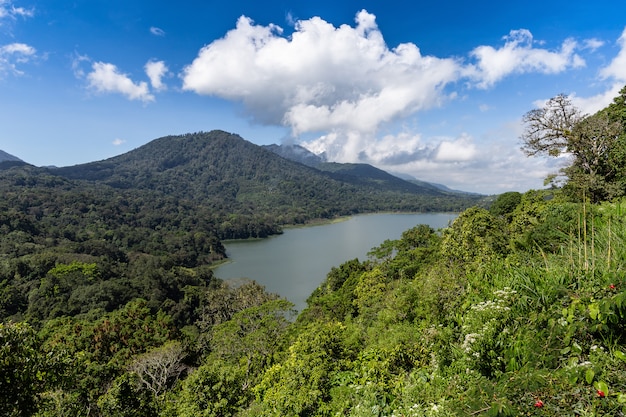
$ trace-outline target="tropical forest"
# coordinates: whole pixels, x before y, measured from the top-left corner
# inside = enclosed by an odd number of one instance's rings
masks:
[[[125,154],[101,161],[67,167],[37,167],[15,160],[0,162],[0,416],[196,417],[309,416],[417,417],[424,416],[625,416],[626,412],[626,86],[607,108],[591,115],[581,113],[564,94],[523,115],[522,150],[530,157],[566,157],[569,163],[546,179],[545,189],[480,196],[402,180],[370,166],[325,163],[313,167],[291,160],[230,133],[216,130],[160,138]],[[261,238],[282,233],[284,227],[373,212],[455,212],[459,217],[441,231],[417,223],[397,240],[383,240],[362,259],[350,259],[332,268],[298,313],[286,299],[249,280],[235,284],[215,277],[213,267],[226,259],[225,239]]]

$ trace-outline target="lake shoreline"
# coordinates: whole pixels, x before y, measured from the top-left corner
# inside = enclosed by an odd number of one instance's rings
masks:
[[[352,259],[365,259],[370,251],[387,240],[395,240],[400,238],[402,233],[420,224],[426,224],[435,229],[445,228],[457,217],[459,213],[366,213],[340,217],[331,221],[286,228],[283,234],[260,239],[232,240],[224,243],[228,258],[213,267],[215,277],[224,280],[243,278],[252,280],[265,287],[268,292],[276,293],[294,303],[299,311],[306,307],[306,299],[324,280],[333,267],[337,267]]]

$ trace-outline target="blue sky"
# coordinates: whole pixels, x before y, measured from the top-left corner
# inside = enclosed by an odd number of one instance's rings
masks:
[[[518,148],[522,114],[559,93],[569,94],[580,109],[590,114],[607,105],[626,83],[626,5],[619,1],[454,1],[422,2],[388,1],[239,1],[27,0],[0,0],[0,149],[33,164],[65,166],[99,160],[124,153],[165,135],[220,129],[235,133],[256,144],[297,143],[339,162],[366,162],[390,171],[468,191],[495,193],[541,188],[547,174],[557,171],[564,158],[553,160],[526,158]]]

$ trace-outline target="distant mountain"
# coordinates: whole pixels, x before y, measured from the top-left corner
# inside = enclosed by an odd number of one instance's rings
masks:
[[[336,178],[349,181],[363,183],[377,183],[382,186],[385,185],[397,190],[415,191],[427,194],[443,192],[449,194],[463,194],[478,195],[478,194],[455,190],[443,185],[418,180],[409,175],[401,174],[391,174],[367,164],[337,163],[329,163],[323,155],[321,156],[315,154],[303,147],[298,145],[281,145],[273,144],[271,145],[264,145],[265,148],[285,158],[325,171],[334,173]],[[407,185],[407,183],[417,185],[419,189]]]
[[[445,192],[427,183],[415,184],[390,174],[385,171],[368,164],[342,163],[323,163],[319,165],[319,169],[323,171],[328,172],[336,179],[357,184],[383,187],[387,189],[402,192],[416,193],[424,195],[440,195],[445,194]]]
[[[1,150],[0,151],[0,162],[7,161],[22,161],[22,160],[8,153]]]
[[[425,182],[420,180],[414,179],[410,180],[408,180],[408,181],[417,185],[422,185],[427,184],[436,188],[443,191],[455,194],[461,194],[468,195],[479,196],[482,194],[477,193],[459,190],[453,189],[445,185],[436,183]]]
[[[312,167],[318,168],[322,163],[327,162],[325,157],[314,154],[307,149],[297,144],[291,145],[282,145],[273,144],[269,145],[263,145],[262,147],[284,158]]]
[[[7,169],[16,166],[27,165],[27,163],[16,157],[1,150],[0,151],[0,170]]]

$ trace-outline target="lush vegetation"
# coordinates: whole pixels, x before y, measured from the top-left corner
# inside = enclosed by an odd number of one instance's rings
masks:
[[[198,191],[194,177],[208,175],[200,165],[194,176],[181,169],[170,186],[190,181],[193,191],[178,188],[168,195],[167,175],[147,166],[143,170],[102,162],[100,168],[80,166],[58,172],[15,166],[2,173],[0,211],[0,411],[7,416],[457,416],[487,415],[616,416],[626,414],[626,215],[626,198],[608,192],[624,179],[619,170],[593,171],[602,178],[601,188],[592,188],[583,160],[574,154],[564,188],[500,195],[488,209],[475,206],[464,210],[450,227],[440,232],[422,224],[404,232],[399,240],[381,242],[365,260],[352,259],[333,269],[308,300],[308,307],[294,318],[291,304],[254,283],[230,286],[214,278],[207,265],[224,253],[213,213],[226,209]],[[232,200],[245,218],[264,207],[248,194],[233,194]],[[606,157],[613,162],[620,151],[609,141]],[[320,174],[330,189],[336,179]]]
[[[324,283],[309,297],[308,306],[295,320],[290,319],[291,304],[267,293],[252,283],[234,289],[213,280],[213,288],[186,286],[184,300],[194,306],[190,315],[175,318],[163,309],[154,311],[146,300],[134,299],[115,311],[83,315],[70,311],[42,320],[6,321],[0,326],[1,409],[12,410],[6,415],[199,416],[289,416],[560,415],[618,415],[626,410],[626,276],[622,261],[626,256],[625,201],[592,205],[570,201],[560,192],[532,191],[522,195],[509,193],[500,197],[490,211],[477,207],[464,211],[452,225],[441,233],[422,225],[406,231],[398,241],[387,241],[372,249],[368,260],[351,260],[330,271]],[[65,285],[100,279],[93,262],[51,265],[37,293],[43,299],[63,296]]]

